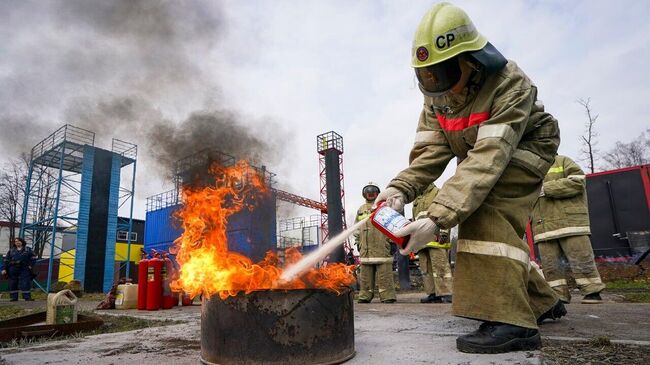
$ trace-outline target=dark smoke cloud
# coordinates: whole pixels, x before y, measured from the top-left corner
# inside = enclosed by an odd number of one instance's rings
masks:
[[[160,172],[159,176],[169,177],[175,160],[205,148],[218,149],[240,158],[248,158],[266,164],[278,163],[281,149],[279,141],[288,139],[278,125],[268,120],[250,120],[220,100],[221,83],[207,67],[205,58],[211,56],[224,34],[226,25],[219,3],[204,1],[69,0],[50,2],[4,2],[0,5],[0,39],[4,39],[9,63],[0,62],[0,121],[5,128],[0,139],[4,150],[23,150],[32,146],[60,125],[68,123],[96,132],[96,146],[107,147],[113,137],[138,144],[140,148],[139,159],[143,160],[139,176]],[[168,109],[183,105],[212,105],[170,115]]]
[[[160,176],[170,178],[174,172],[178,160],[203,150],[218,150],[240,159],[246,159],[257,165],[279,163],[283,148],[282,140],[286,140],[288,132],[272,120],[257,120],[252,123],[243,123],[245,118],[235,111],[226,109],[193,111],[186,119],[177,122],[166,118],[146,100],[137,96],[128,97],[124,96],[97,100],[77,99],[66,112],[66,117],[73,125],[92,130],[99,135],[107,135],[127,141],[134,142],[143,148],[146,160],[160,172]]]
[[[275,134],[279,127],[271,121],[259,121],[260,127],[248,127],[240,124],[241,117],[235,112],[227,110],[216,110],[212,111],[198,111],[193,113],[185,120],[177,125],[163,124],[155,125],[150,129],[149,140],[158,142],[153,145],[152,153],[163,166],[172,166],[179,157],[184,157],[204,149],[215,149],[234,156],[239,159],[247,159],[257,165],[277,162],[280,155],[279,146],[279,138]]]
[[[43,121],[38,119],[34,115],[22,114],[17,115],[9,114],[0,114],[0,149],[6,157],[16,158],[23,154],[28,154],[33,146],[47,136],[36,133],[34,131],[47,130],[46,125]]]

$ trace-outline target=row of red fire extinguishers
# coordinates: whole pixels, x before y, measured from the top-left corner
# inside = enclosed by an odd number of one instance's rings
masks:
[[[181,297],[181,304],[184,306],[192,305],[192,300],[188,294],[171,291],[170,283],[178,277],[178,269],[175,263],[169,256],[168,252],[160,252],[153,250],[148,254],[142,249],[142,258],[139,263],[138,272],[138,283],[137,310],[149,310],[170,309],[179,304],[179,297]]]

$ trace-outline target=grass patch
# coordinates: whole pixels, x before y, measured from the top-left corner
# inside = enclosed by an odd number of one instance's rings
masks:
[[[625,299],[630,302],[639,303],[650,303],[650,292],[646,292],[648,293],[628,293],[624,294]]]
[[[125,316],[104,315],[100,315],[90,312],[82,314],[93,315],[99,317],[104,321],[104,325],[90,334],[110,333],[130,331],[144,328],[164,326],[182,323],[181,321],[169,320],[154,320]]]
[[[614,280],[606,283],[607,292],[617,294],[623,297],[626,302],[643,303],[650,303],[650,280],[646,279],[637,279],[635,280]]]
[[[79,296],[79,301],[94,301],[99,302],[103,300],[105,298],[106,294],[102,293],[84,293],[80,298]],[[47,299],[48,294],[40,290],[35,290],[33,291],[32,292],[32,298],[36,300],[39,300],[46,301]]]
[[[646,364],[650,363],[650,353],[645,346],[626,345],[611,343],[608,337],[602,337],[592,338],[588,343],[545,340],[541,352],[541,363],[545,365],[603,364],[611,365],[626,364]]]
[[[650,289],[650,280],[615,280],[606,283],[606,287],[609,289]]]
[[[124,332],[147,328],[164,326],[182,323],[181,321],[169,320],[152,320],[126,316],[119,316],[98,314],[93,312],[80,311],[79,314],[98,317],[104,321],[103,325],[97,329],[91,331],[79,332],[65,336],[21,339],[5,343],[0,343],[0,348],[26,347],[45,343],[49,341],[65,340],[69,341],[82,338],[86,336],[109,333]],[[3,319],[12,318],[18,316],[31,313],[29,310],[21,313],[22,308],[14,307],[14,309],[4,311],[12,316]],[[0,310],[12,307],[0,307]]]
[[[22,308],[18,306],[10,305],[4,305],[0,307],[0,321],[9,319],[26,315],[42,311],[44,310],[39,309],[32,309]]]

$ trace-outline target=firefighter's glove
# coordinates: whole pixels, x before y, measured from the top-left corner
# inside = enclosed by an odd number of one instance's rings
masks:
[[[427,243],[435,240],[440,231],[440,229],[432,219],[427,217],[425,218],[419,219],[407,225],[395,233],[396,236],[401,237],[410,236],[410,237],[405,248],[399,250],[400,254],[406,256],[413,252],[414,253],[424,248]]]
[[[387,206],[398,212],[402,212],[407,199],[406,195],[396,188],[392,187],[388,187],[378,195],[372,208],[374,211],[381,202],[385,202],[386,206]]]

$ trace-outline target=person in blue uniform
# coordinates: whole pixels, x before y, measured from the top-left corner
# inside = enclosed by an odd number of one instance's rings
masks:
[[[11,301],[17,301],[19,292],[20,291],[24,300],[32,302],[31,293],[32,269],[34,262],[34,254],[31,248],[27,247],[24,239],[20,238],[16,238],[12,246],[3,260],[2,276],[8,275],[9,279],[9,288]]]

